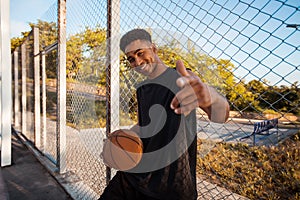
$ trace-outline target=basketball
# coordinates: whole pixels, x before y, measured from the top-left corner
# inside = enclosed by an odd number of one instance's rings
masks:
[[[122,129],[123,130],[118,130],[111,133],[108,137],[104,144],[102,155],[102,159],[107,166],[118,170],[125,171],[131,169],[137,165],[140,161],[142,157],[143,148],[143,144],[139,136],[134,132],[130,130]]]

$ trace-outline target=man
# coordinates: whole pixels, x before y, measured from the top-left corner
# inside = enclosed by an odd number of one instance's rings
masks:
[[[152,42],[150,34],[142,29],[134,29],[125,34],[121,39],[120,45],[121,49],[125,54],[132,69],[146,76],[148,78],[137,86],[138,118],[138,124],[131,129],[139,134],[143,142],[144,147],[142,160],[136,167],[126,172],[118,171],[104,191],[100,199],[112,199],[145,200],[150,199],[177,200],[191,200],[197,198],[196,177],[196,147],[197,143],[196,130],[196,119],[195,108],[199,107],[206,112],[211,121],[222,123],[227,120],[229,112],[229,105],[225,98],[220,95],[211,87],[202,82],[199,77],[192,72],[187,70],[181,61],[176,62],[176,70],[165,65],[157,55],[157,48]]]

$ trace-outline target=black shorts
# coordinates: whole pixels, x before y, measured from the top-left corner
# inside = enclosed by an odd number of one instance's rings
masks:
[[[148,196],[140,192],[133,187],[126,179],[126,178],[122,172],[117,172],[116,174],[109,183],[107,187],[105,189],[99,200],[148,200],[158,200],[156,199]]]

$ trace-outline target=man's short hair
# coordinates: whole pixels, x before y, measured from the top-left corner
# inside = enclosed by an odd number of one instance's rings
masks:
[[[125,50],[126,46],[130,44],[132,42],[136,40],[143,40],[148,41],[152,43],[151,35],[145,30],[143,29],[134,29],[128,32],[124,35],[122,37],[120,41],[120,47],[123,52],[125,52]]]

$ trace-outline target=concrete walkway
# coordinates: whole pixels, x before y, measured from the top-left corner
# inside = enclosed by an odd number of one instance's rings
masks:
[[[8,200],[9,198],[9,196],[6,185],[3,179],[2,170],[2,168],[0,168],[0,199],[3,200]]]
[[[23,200],[70,200],[72,199],[56,180],[55,178],[51,176],[41,163],[37,160],[31,151],[18,139],[16,135],[12,134],[12,165],[0,168],[0,199],[18,200],[22,199]]]

